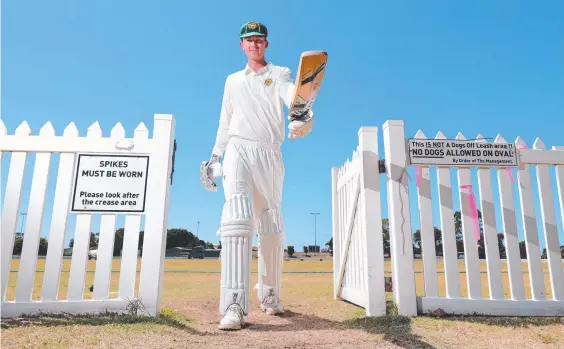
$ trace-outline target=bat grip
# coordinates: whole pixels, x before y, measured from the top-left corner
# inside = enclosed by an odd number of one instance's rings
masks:
[[[291,123],[293,121],[304,121],[308,118],[309,114],[309,110],[307,110],[302,113],[299,114],[295,113],[291,114],[289,119],[290,119]]]

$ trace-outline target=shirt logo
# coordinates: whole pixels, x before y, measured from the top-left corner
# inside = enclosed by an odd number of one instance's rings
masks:
[[[268,78],[265,82],[266,87],[267,86],[270,86],[272,83],[272,79]]]

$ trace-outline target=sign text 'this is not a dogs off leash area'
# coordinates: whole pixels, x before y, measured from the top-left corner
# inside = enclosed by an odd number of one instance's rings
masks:
[[[75,171],[75,182],[72,205],[72,212],[144,212],[149,160],[149,156],[128,155],[79,154],[77,165]]]

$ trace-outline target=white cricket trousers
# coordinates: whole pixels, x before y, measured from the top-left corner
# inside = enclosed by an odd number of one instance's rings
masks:
[[[221,260],[221,290],[220,311],[221,315],[232,303],[238,303],[247,315],[250,278],[250,265],[252,258],[252,242],[253,232],[257,232],[258,248],[258,282],[255,288],[260,302],[271,293],[280,298],[282,267],[284,255],[285,231],[283,225],[281,212],[282,190],[285,170],[279,145],[265,144],[232,137],[229,142],[224,153],[223,170],[223,183],[225,198],[225,203],[222,214],[221,227],[217,234],[221,236],[222,245]]]

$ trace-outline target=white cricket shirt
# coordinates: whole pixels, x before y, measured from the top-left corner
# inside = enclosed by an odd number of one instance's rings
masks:
[[[285,127],[284,104],[289,107],[294,90],[294,82],[289,68],[268,63],[265,67],[256,73],[247,66],[242,70],[229,75],[226,80],[215,144],[212,153],[222,156],[230,137],[238,137],[248,140],[269,144],[281,145],[285,136]]]

